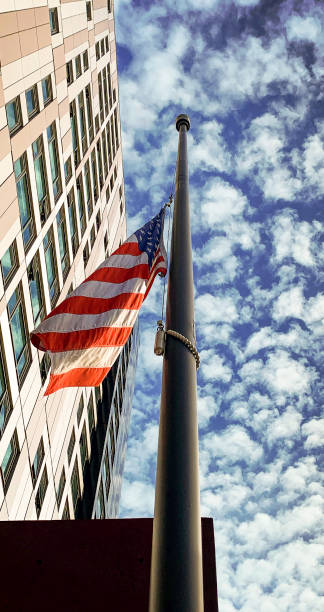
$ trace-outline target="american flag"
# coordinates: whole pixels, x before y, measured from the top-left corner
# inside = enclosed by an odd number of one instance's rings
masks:
[[[45,318],[31,334],[31,341],[38,349],[49,352],[51,359],[51,371],[49,383],[44,395],[47,395],[65,387],[86,386],[96,386],[100,384],[119,355],[131,332],[140,308],[150,289],[156,275],[165,276],[167,269],[167,257],[163,242],[164,207],[159,214],[132,235],[107,259],[77,288]]]

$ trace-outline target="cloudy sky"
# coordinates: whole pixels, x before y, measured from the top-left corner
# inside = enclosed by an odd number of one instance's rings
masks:
[[[214,517],[221,612],[305,612],[322,610],[320,559],[324,556],[320,454],[324,423],[320,418],[323,364],[324,301],[323,290],[324,88],[324,2],[317,0],[115,0],[128,226],[129,234],[157,212],[172,190],[177,143],[174,119],[181,111],[190,114],[192,128],[188,135],[195,281],[197,342],[202,364],[198,374],[198,402],[200,427],[201,515]],[[153,516],[155,475],[162,359],[152,355],[156,322],[160,318],[163,282],[157,279],[140,317],[141,344],[120,516]]]

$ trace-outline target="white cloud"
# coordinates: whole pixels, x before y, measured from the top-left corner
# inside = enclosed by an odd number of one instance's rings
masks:
[[[312,42],[316,42],[320,40],[321,35],[322,31],[322,27],[320,22],[317,18],[312,16],[302,17],[298,15],[293,15],[287,20],[286,25],[287,35],[289,40],[306,40]]]
[[[229,220],[231,217],[241,215],[248,203],[245,195],[239,190],[221,179],[215,179],[209,182],[207,189],[204,190],[204,201],[201,207],[202,216],[201,223],[208,227],[212,227]]]
[[[201,361],[201,375],[205,381],[216,381],[218,380],[227,383],[231,380],[232,375],[231,368],[226,365],[223,358],[214,353],[212,349],[201,351],[200,355]]]
[[[313,419],[302,425],[302,435],[307,438],[304,443],[305,448],[308,449],[317,448],[321,448],[323,443],[324,429],[324,419]]]
[[[303,314],[304,306],[304,299],[302,287],[296,286],[282,293],[275,302],[273,312],[274,318],[279,319],[290,317],[302,318]]]

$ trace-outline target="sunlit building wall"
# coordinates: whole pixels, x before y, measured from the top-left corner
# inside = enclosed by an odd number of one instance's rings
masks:
[[[64,389],[46,398],[43,394],[49,378],[48,357],[33,347],[29,340],[29,332],[126,238],[126,229],[113,6],[112,2],[105,0],[0,0],[0,311],[0,520],[82,518],[116,516],[120,491],[120,481],[133,385],[137,346],[137,329],[133,334],[121,357],[100,388]]]

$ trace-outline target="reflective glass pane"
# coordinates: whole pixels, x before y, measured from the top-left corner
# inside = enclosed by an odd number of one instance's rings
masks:
[[[37,270],[34,280],[30,280],[29,285],[32,304],[33,313],[35,324],[37,323],[43,304],[42,303],[42,296],[40,280],[39,276],[39,272]]]
[[[34,162],[35,169],[36,183],[38,198],[39,201],[42,201],[46,194],[46,189],[44,172],[43,161],[42,157],[38,157]]]
[[[6,278],[15,267],[16,263],[15,253],[13,247],[11,246],[6,252],[2,258],[1,261],[1,266],[4,279],[5,280]]]
[[[22,306],[23,305],[19,304],[16,310],[11,319],[11,327],[13,340],[14,350],[17,362],[22,354],[26,343],[26,337],[23,316]]]
[[[32,114],[36,109],[36,103],[34,89],[31,89],[26,92],[26,99],[27,109],[28,115]]]
[[[7,116],[9,129],[10,131],[14,129],[18,122],[18,115],[17,110],[16,101],[13,101],[6,105]]]
[[[12,440],[11,440],[7,449],[3,460],[1,465],[2,473],[5,474],[7,470],[11,460],[14,454],[14,448]]]
[[[0,397],[1,399],[6,389],[6,385],[5,378],[2,361],[0,359]]]
[[[29,201],[29,195],[28,193],[27,178],[25,174],[17,183],[17,190],[19,207],[21,223],[23,229],[29,220],[31,215]]]
[[[61,261],[62,261],[64,257],[67,250],[66,243],[66,239],[64,229],[64,227],[62,223],[58,228],[58,236],[60,255]]]
[[[51,173],[53,181],[55,181],[58,175],[57,155],[56,154],[56,146],[54,141],[49,142],[49,153],[50,159]]]
[[[49,246],[45,254],[46,267],[47,271],[47,275],[48,279],[49,287],[52,287],[53,284],[55,279],[55,271],[54,260],[53,249],[52,245],[50,246]]]

